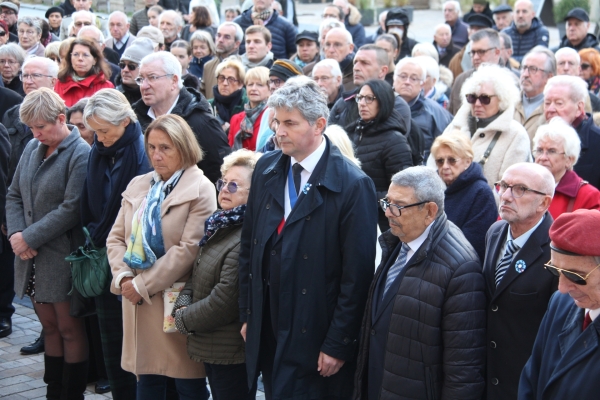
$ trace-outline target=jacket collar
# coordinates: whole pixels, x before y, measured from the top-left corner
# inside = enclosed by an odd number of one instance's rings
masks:
[[[498,117],[487,126],[483,128],[478,128],[473,137],[482,132],[487,132],[504,131],[509,128],[514,116],[515,110],[514,106],[509,106],[506,110],[501,113]],[[468,116],[470,115],[471,109],[469,104],[467,102],[461,106],[451,124],[455,127],[465,132],[469,132],[468,121]]]
[[[581,186],[582,179],[572,170],[568,170],[563,176],[556,187],[555,192],[561,193],[571,198],[575,198]]]

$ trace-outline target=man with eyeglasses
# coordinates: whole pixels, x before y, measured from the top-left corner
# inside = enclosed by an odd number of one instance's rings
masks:
[[[327,34],[323,46],[325,58],[334,60],[338,62],[343,75],[342,83],[345,91],[350,91],[355,89],[356,87],[353,80],[353,60],[355,55],[354,50],[354,46],[352,36],[345,28],[332,28]]]
[[[17,0],[12,1],[4,1],[0,3],[0,7],[1,11],[0,18],[5,21],[8,27],[10,34],[9,42],[17,42],[18,40],[17,23],[20,6],[20,2]]]
[[[353,398],[370,399],[424,399],[428,398],[479,399],[483,397],[485,386],[484,376],[485,362],[485,289],[480,262],[474,249],[458,228],[448,220],[444,210],[445,185],[435,170],[422,166],[407,168],[393,176],[386,197],[379,202],[390,224],[390,229],[378,238],[382,248],[382,258],[371,285],[361,328],[360,344]]]
[[[94,26],[90,25],[82,27],[77,34],[77,38],[88,40],[96,46],[98,50],[103,54],[107,63],[111,69],[111,75],[110,80],[115,87],[117,84],[117,79],[121,71],[117,65],[113,62],[115,58],[118,63],[118,57],[113,57],[119,55],[114,50],[107,48],[104,42],[104,36],[100,30]]]
[[[558,280],[558,292],[553,295],[536,337],[532,353],[522,372],[519,384],[518,400],[549,399],[590,399],[597,398],[600,388],[598,373],[600,369],[600,317],[600,235],[600,211],[579,209],[573,212],[561,214],[552,225],[549,232],[551,253],[550,261],[546,265],[546,272]]]
[[[559,49],[555,53],[555,57],[557,65],[557,75],[566,75],[578,77],[581,77],[581,59],[577,51],[570,47],[564,47]],[[585,103],[585,112],[591,113],[600,112],[600,98],[593,93],[589,92],[588,98]]]
[[[195,90],[183,86],[181,65],[175,56],[169,52],[155,52],[144,57],[139,64],[139,74],[135,80],[140,87],[142,99],[132,105],[143,131],[154,120],[160,116],[168,114],[174,114],[186,119],[203,151],[204,155],[198,166],[213,183],[221,176],[220,169],[224,157],[232,151],[227,138],[218,121],[212,114],[208,103],[202,94]]]
[[[483,273],[486,283],[487,305],[487,339],[486,343],[487,353],[486,383],[487,399],[493,400],[516,399],[520,374],[531,353],[536,334],[547,307],[550,298],[557,288],[558,280],[543,270],[543,266],[550,257],[550,243],[548,232],[553,221],[548,209],[553,198],[555,183],[552,174],[543,166],[532,163],[517,163],[507,169],[495,186],[500,197],[499,212],[501,219],[490,227],[486,235],[486,254],[483,263]]]
[[[67,0],[60,5],[65,11],[65,16],[62,20],[60,30],[60,40],[64,40],[69,37],[69,27],[72,21],[76,23],[75,17],[79,12],[83,11],[91,13],[92,17],[89,19],[90,25],[96,26],[106,36],[108,35],[107,24],[107,19],[94,15],[92,9],[92,0]],[[74,28],[78,31],[76,24]],[[80,29],[83,25],[79,25]]]
[[[331,110],[334,105],[342,96],[343,88],[341,84],[342,80],[342,73],[339,67],[339,63],[334,60],[326,59],[318,62],[314,67],[312,71],[312,77],[327,97],[328,107]]]
[[[520,101],[516,103],[515,110],[514,119],[526,128],[531,141],[533,141],[537,128],[545,122],[543,114],[544,93],[544,89],[549,79],[556,75],[556,61],[553,53],[548,48],[541,46],[536,46],[522,58],[520,81],[521,95]]]
[[[147,38],[136,38],[133,42],[124,52],[119,63],[120,73],[120,84],[117,84],[116,89],[123,93],[131,105],[138,101],[142,98],[140,87],[135,80],[139,74],[139,67],[141,62],[144,57],[154,52],[154,47],[152,41]]]
[[[233,56],[241,60],[238,55],[239,49],[244,37],[244,33],[242,29],[237,23],[226,21],[219,26],[215,37],[216,57],[205,64],[203,73],[201,86],[202,94],[208,99],[212,99],[214,96],[212,88],[217,85],[216,70],[217,66],[226,58]]]

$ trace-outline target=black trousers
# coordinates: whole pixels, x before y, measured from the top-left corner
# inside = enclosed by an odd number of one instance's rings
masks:
[[[0,233],[0,241],[3,241],[0,245],[0,318],[11,318],[15,310],[14,306],[12,304],[15,295],[14,288],[14,260],[15,256],[12,250],[10,243],[4,234]]]
[[[251,389],[248,388],[248,383],[247,372],[245,363],[240,364],[224,365],[204,363],[206,373],[213,400],[254,400],[256,396],[257,385],[255,380]]]

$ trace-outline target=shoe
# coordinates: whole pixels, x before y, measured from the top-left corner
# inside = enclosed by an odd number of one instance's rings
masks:
[[[96,382],[95,387],[95,393],[98,394],[102,394],[107,393],[111,391],[110,383],[107,379],[101,378]]]
[[[0,318],[0,338],[6,337],[12,333],[12,323],[10,318]]]
[[[45,342],[43,332],[42,332],[38,338],[32,343],[28,345],[21,348],[20,350],[21,354],[25,355],[29,355],[38,354],[44,352],[45,348]]]

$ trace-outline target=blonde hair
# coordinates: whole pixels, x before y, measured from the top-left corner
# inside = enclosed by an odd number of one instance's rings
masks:
[[[187,122],[179,116],[174,114],[167,114],[159,117],[150,124],[147,128],[144,137],[144,143],[146,152],[149,156],[148,145],[148,139],[149,135],[152,130],[159,130],[168,135],[173,143],[175,148],[179,153],[182,163],[182,168],[186,169],[203,160],[203,152],[197,141],[195,136]]]
[[[264,84],[268,85],[269,81],[269,74],[270,72],[268,68],[260,66],[261,67],[255,67],[250,69],[246,72],[244,84],[247,85],[249,84],[250,80],[257,80]]]
[[[230,68],[236,70],[238,79],[241,83],[245,81],[245,69],[242,63],[234,59],[230,58],[226,59],[217,66],[215,73],[215,77],[218,77],[224,69]]]
[[[54,90],[44,87],[42,87],[29,93],[24,99],[20,107],[20,119],[24,124],[29,125],[35,122],[42,121],[51,123],[55,123],[60,114],[66,115],[67,109],[63,100]]]
[[[471,143],[459,129],[454,129],[448,134],[438,136],[433,143],[431,149],[431,153],[434,158],[438,150],[443,147],[447,147],[459,158],[473,160],[474,154]]]
[[[344,156],[359,167],[361,164],[359,159],[355,155],[353,146],[345,130],[341,126],[337,125],[330,125],[325,129],[324,133],[331,141],[333,145],[337,147]]]
[[[53,56],[60,60],[60,49],[62,42],[52,42],[47,45],[44,52],[44,57],[46,58],[50,58]]]
[[[246,149],[240,149],[233,152],[227,156],[223,158],[223,163],[220,169],[222,176],[226,175],[229,170],[233,167],[238,166],[245,167],[252,171],[255,169],[256,164],[258,160],[262,155],[262,153],[256,152]]]

